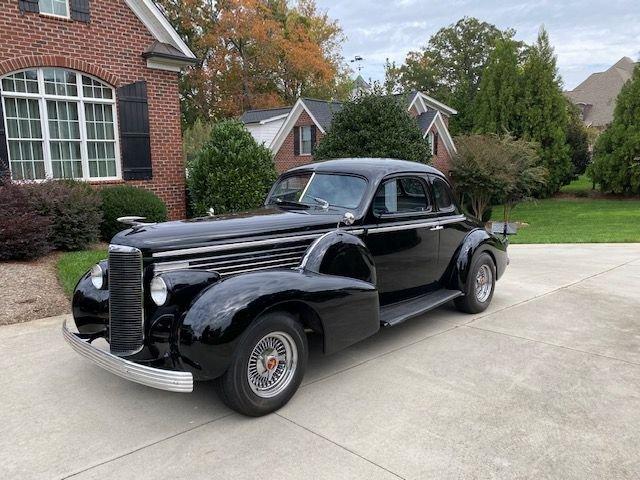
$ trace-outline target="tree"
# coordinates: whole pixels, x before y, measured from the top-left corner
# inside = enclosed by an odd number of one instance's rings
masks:
[[[584,174],[591,159],[591,155],[589,147],[589,132],[581,118],[579,108],[566,98],[568,116],[567,133],[566,141],[570,148],[571,161],[574,177]]]
[[[539,194],[546,196],[555,193],[562,185],[571,181],[572,171],[569,145],[567,143],[567,129],[568,119],[566,105],[556,67],[556,60],[546,31],[541,28],[535,45],[527,49],[522,75],[522,88],[519,96],[520,114],[519,128],[513,132],[517,137],[540,143],[542,161],[549,173],[547,185]]]
[[[403,66],[399,67],[400,87],[405,90],[422,90],[458,110],[459,114],[451,118],[450,129],[453,134],[472,131],[474,119],[472,106],[480,84],[483,70],[489,55],[498,39],[511,38],[515,33],[511,30],[502,31],[493,25],[471,17],[464,17],[456,23],[441,29],[430,38],[426,46],[420,51],[409,52]]]
[[[314,155],[317,160],[350,157],[375,157],[404,159],[427,163],[431,157],[428,141],[424,139],[416,120],[409,115],[402,103],[397,97],[375,94],[361,96],[345,103],[340,111],[335,114],[330,131],[322,139],[316,149]]]
[[[344,38],[339,24],[318,11],[313,0],[300,0],[292,7],[284,0],[223,0],[216,2],[209,0],[158,0],[165,14],[201,61],[201,64],[188,70],[181,80],[182,105],[184,124],[191,125],[197,117],[206,121],[236,115],[247,109],[276,106],[293,102],[299,95],[312,94],[325,98],[347,94],[344,84],[347,74],[340,52]]]
[[[537,145],[523,140],[516,140],[508,136],[502,137],[492,134],[485,135],[475,134],[456,137],[458,153],[452,158],[451,173],[455,189],[465,205],[469,206],[473,215],[481,220],[492,204],[505,204],[505,221],[508,221],[509,214],[514,205],[528,197],[546,182],[546,169],[540,166]]]
[[[640,68],[636,67],[633,76],[623,87],[617,98],[612,124],[598,137],[594,151],[594,159],[588,170],[589,177],[604,191],[621,194],[640,194]]]
[[[242,124],[234,119],[217,123],[213,128],[210,139],[190,165],[187,181],[191,199],[193,213],[197,215],[206,215],[212,207],[216,214],[245,210],[259,207],[264,200],[273,182],[277,176],[271,153],[269,149],[257,143]]]
[[[517,109],[521,77],[521,68],[519,60],[519,43],[509,39],[501,39],[496,42],[496,46],[490,55],[480,83],[480,87],[476,100],[474,115],[474,131],[481,133],[492,133],[503,134],[518,130],[518,113]]]

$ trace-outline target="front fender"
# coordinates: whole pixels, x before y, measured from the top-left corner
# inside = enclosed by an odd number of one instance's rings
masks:
[[[301,269],[277,269],[248,273],[227,278],[207,288],[195,299],[184,317],[179,329],[180,353],[185,364],[200,379],[216,378],[224,373],[228,367],[240,337],[253,321],[266,311],[276,309],[279,304],[302,303],[316,313],[322,324],[326,354],[346,347],[375,333],[379,328],[377,291],[374,285],[358,279],[316,273]]]
[[[496,265],[497,280],[501,277],[505,270],[508,262],[507,251],[507,244],[494,235],[483,229],[478,228],[470,232],[456,251],[454,255],[454,259],[450,267],[451,270],[449,275],[448,288],[455,289],[465,292],[466,290],[470,268],[475,258],[483,252],[487,252],[493,259]]]

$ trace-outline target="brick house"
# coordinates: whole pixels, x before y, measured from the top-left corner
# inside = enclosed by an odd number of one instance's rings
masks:
[[[178,73],[181,68],[197,62],[194,56],[152,0],[0,0],[0,175],[10,174],[13,180],[35,180],[47,178],[78,178],[97,185],[127,183],[153,191],[167,204],[171,219],[185,217],[184,165],[182,157]]]
[[[269,147],[273,153],[277,170],[281,172],[313,161],[313,149],[330,128],[334,116],[342,107],[342,103],[305,98],[301,98],[291,107],[247,111],[240,118],[255,139]],[[399,100],[404,102],[410,115],[416,118],[424,137],[429,139],[433,155],[431,162],[435,167],[446,173],[449,169],[450,160],[457,150],[448,129],[449,117],[458,112],[421,92],[414,91],[407,94],[396,95]]]

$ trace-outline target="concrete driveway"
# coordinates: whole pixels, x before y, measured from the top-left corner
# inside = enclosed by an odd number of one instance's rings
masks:
[[[379,334],[339,354],[323,358],[315,344],[303,387],[285,409],[260,419],[244,418],[224,408],[209,384],[198,384],[193,394],[167,393],[127,382],[96,367],[73,352],[61,339],[61,317],[0,328],[0,479],[57,478],[91,479],[167,478],[245,479],[263,478],[294,479],[559,478],[640,478],[640,245],[511,246],[511,267],[498,285],[491,310],[473,317],[447,307]]]

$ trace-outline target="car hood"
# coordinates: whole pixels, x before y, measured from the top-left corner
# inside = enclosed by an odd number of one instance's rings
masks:
[[[294,210],[275,208],[265,208],[253,211],[216,216],[138,226],[118,233],[110,243],[139,248],[146,254],[162,251],[205,246],[230,241],[243,241],[289,234],[295,235],[310,232],[320,232],[335,227],[343,215],[343,211],[333,210],[326,211],[321,209]]]

